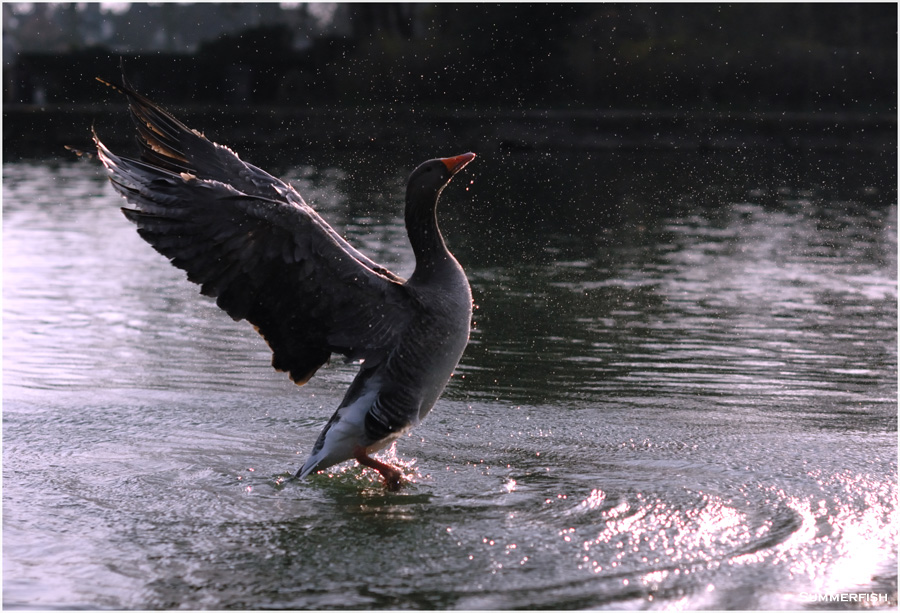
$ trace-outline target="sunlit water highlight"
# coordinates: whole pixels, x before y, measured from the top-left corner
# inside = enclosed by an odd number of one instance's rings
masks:
[[[300,482],[290,481],[355,372],[351,365],[332,364],[301,390],[270,369],[268,349],[247,324],[235,324],[138,238],[96,167],[84,164],[21,163],[4,165],[4,322],[3,541],[4,605],[15,607],[162,608],[816,608],[816,595],[875,594],[875,599],[842,607],[896,607],[897,517],[896,420],[896,204],[864,200],[872,185],[859,183],[857,196],[832,197],[813,181],[732,190],[717,206],[687,202],[683,192],[666,195],[674,204],[659,214],[600,231],[591,224],[562,233],[548,221],[545,235],[520,233],[521,202],[505,208],[489,178],[501,162],[534,182],[534,153],[495,160],[485,156],[472,184],[448,188],[442,206],[448,240],[469,272],[478,305],[471,345],[447,392],[425,423],[386,452],[410,482],[398,493],[385,492],[375,473],[347,464]],[[403,177],[359,178],[331,169],[300,167],[285,172],[310,201],[367,253],[402,274],[412,268],[397,204]],[[482,217],[469,221],[459,207],[477,207]],[[378,185],[382,188],[360,194],[355,185]],[[540,180],[566,174],[552,166]]]

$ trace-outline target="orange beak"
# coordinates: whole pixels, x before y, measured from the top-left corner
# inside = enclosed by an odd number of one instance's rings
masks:
[[[452,175],[459,171],[467,164],[476,157],[476,154],[470,152],[458,156],[447,158],[443,158],[439,161],[442,161]]]

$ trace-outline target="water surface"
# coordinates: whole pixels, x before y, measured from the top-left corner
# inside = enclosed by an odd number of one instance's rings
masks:
[[[337,360],[301,389],[271,369],[268,348],[245,322],[234,323],[138,237],[95,164],[35,160],[4,165],[4,299],[3,556],[4,606],[11,608],[712,608],[723,609],[818,608],[815,598],[874,593],[872,600],[842,606],[896,608],[897,521],[896,346],[897,296],[896,161],[876,154],[735,153],[485,153],[444,191],[440,212],[447,240],[470,275],[477,307],[471,343],[448,390],[425,422],[388,452],[412,482],[399,493],[386,492],[372,473],[347,464],[300,483],[290,482],[355,372]],[[405,242],[399,200],[407,168],[392,174],[339,156],[315,165],[282,162],[280,170],[352,243],[400,274],[410,274],[414,260]]]

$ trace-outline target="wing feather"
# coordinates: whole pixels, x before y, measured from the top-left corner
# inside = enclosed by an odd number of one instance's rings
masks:
[[[103,83],[125,94],[129,101],[129,110],[138,133],[138,141],[141,148],[141,160],[154,167],[206,179],[219,180],[246,194],[307,206],[301,195],[290,185],[251,164],[242,161],[236,153],[227,147],[211,141],[200,132],[190,128],[131,87],[123,74],[120,88],[98,78]],[[308,213],[321,230],[327,233],[349,253],[366,267],[402,284],[405,280],[377,264],[355,249],[327,224],[313,209],[309,208]]]

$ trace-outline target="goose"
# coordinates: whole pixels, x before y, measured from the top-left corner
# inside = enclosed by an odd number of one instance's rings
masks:
[[[232,150],[208,139],[136,91],[123,76],[121,88],[97,79],[126,95],[137,133],[140,159],[118,156],[102,143],[95,129],[92,138],[111,185],[129,204],[121,209],[127,219],[134,223],[140,236],[173,264],[235,321],[248,320],[272,348],[272,366],[302,387],[334,353],[361,365],[334,414],[324,427],[295,480],[351,459],[379,472],[387,489],[397,490],[404,481],[401,470],[372,457],[423,420],[443,392],[469,341],[473,299],[466,275],[446,245],[437,223],[436,208],[439,196],[452,177],[476,157],[473,153],[429,160],[418,166],[408,178],[405,202],[405,226],[415,259],[415,270],[407,280],[372,261],[342,238],[302,197],[293,186],[240,159]]]

